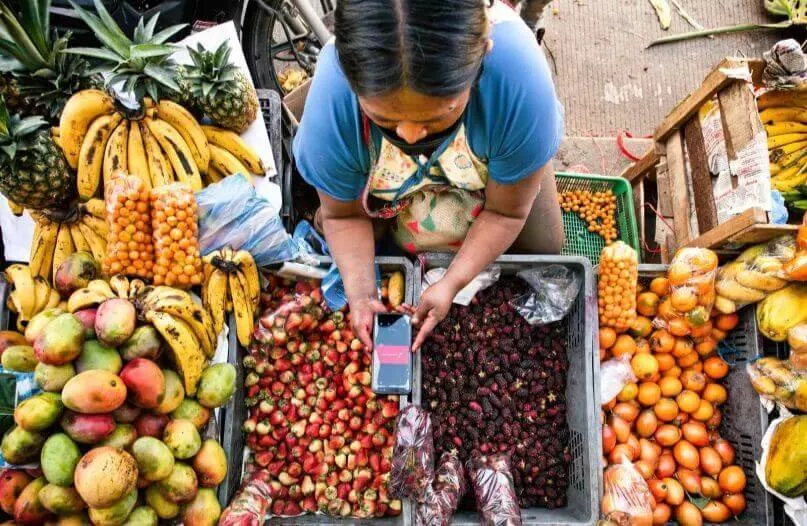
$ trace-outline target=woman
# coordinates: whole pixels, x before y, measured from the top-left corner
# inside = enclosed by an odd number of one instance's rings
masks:
[[[563,230],[551,162],[563,134],[563,110],[557,100],[546,61],[530,30],[507,5],[487,0],[339,0],[335,14],[335,41],[323,48],[294,143],[295,160],[304,179],[316,188],[322,201],[319,216],[329,246],[343,278],[356,335],[370,348],[373,314],[384,310],[377,298],[374,267],[374,225],[387,218],[396,242],[406,251],[449,250],[458,252],[443,278],[424,292],[412,322],[421,326],[412,348],[416,351],[437,323],[445,317],[457,292],[510,247],[521,253],[559,253],[563,242]]]

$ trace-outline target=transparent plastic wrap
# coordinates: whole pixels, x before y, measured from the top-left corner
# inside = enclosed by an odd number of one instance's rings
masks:
[[[603,362],[600,366],[601,390],[601,399],[604,404],[609,402],[615,398],[622,390],[626,384],[638,381],[631,365],[629,355],[624,355]]]
[[[154,258],[154,249],[152,237],[152,226],[150,214],[150,191],[139,177],[119,172],[105,187],[105,202],[109,231],[107,241],[107,256],[102,263],[104,274],[109,276],[119,274],[151,280],[153,276]]]
[[[636,285],[638,281],[638,257],[636,251],[621,240],[604,248],[601,252],[598,270],[598,304],[600,327],[612,327],[616,332],[623,332],[629,329],[636,319]]]
[[[796,253],[795,237],[790,235],[776,237],[768,242],[752,246],[745,250],[733,261],[721,267],[718,271],[715,282],[716,297],[714,306],[720,313],[727,314],[735,312],[744,306],[762,301],[767,295],[786,286],[789,279],[784,267],[791,261]]]
[[[304,252],[302,243],[294,240],[286,231],[276,209],[265,199],[259,196],[243,175],[238,174],[227,178],[200,191],[196,195],[199,211],[199,241],[201,253],[205,254],[228,245],[236,249],[243,249],[250,252],[259,266],[266,266],[295,259]]]
[[[223,511],[218,522],[218,526],[262,526],[267,513],[272,503],[271,490],[269,483],[269,473],[265,470],[256,470],[250,476],[242,485],[228,506]]]
[[[807,373],[807,323],[803,323],[793,327],[788,330],[788,336],[787,340],[790,347],[789,361],[795,370]]]
[[[652,497],[648,485],[642,476],[630,462],[626,461],[622,463],[609,466],[603,473],[603,497],[601,501],[601,509],[603,516],[607,519],[624,519],[628,515],[630,526],[651,526],[653,522]]]
[[[419,501],[423,498],[434,477],[435,450],[434,449],[431,418],[428,412],[419,406],[410,405],[401,410],[397,418],[395,429],[395,438],[389,487],[390,495],[395,498],[410,498]]]
[[[517,276],[529,284],[531,291],[511,299],[509,303],[520,315],[532,325],[541,325],[551,323],[563,319],[571,308],[578,294],[581,283],[581,277],[574,271],[561,265],[547,265],[519,271]]]
[[[790,362],[772,357],[766,357],[747,364],[746,371],[754,388],[762,397],[781,404],[790,409],[796,409],[800,411],[807,411],[807,373],[795,369]]]
[[[670,294],[659,304],[657,317],[654,321],[654,326],[666,328],[675,336],[683,337],[691,334],[692,329],[704,326],[710,320],[710,313],[715,300],[715,278],[718,261],[717,255],[709,249],[688,247],[677,251],[669,267],[667,277],[670,284]]]
[[[153,189],[151,195],[151,218],[156,259],[154,267],[154,285],[164,285],[184,289],[201,284],[202,278],[202,263],[199,248],[197,218],[198,207],[191,187],[183,183],[176,183]]]
[[[476,457],[470,461],[470,477],[474,491],[477,508],[481,516],[480,525],[485,526],[521,526],[522,521],[510,466],[509,454],[501,454]]]
[[[461,498],[466,491],[465,471],[456,452],[444,452],[441,456],[433,484],[427,488],[424,498],[417,506],[415,521],[416,526],[448,526]]]

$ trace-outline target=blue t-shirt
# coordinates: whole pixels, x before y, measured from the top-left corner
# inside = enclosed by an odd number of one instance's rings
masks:
[[[514,13],[504,6],[496,6],[496,11],[505,13],[503,19],[495,22],[492,31],[493,48],[484,59],[483,72],[462,116],[471,149],[478,158],[487,161],[490,177],[499,184],[512,184],[531,174],[551,160],[558,148],[563,134],[563,108],[557,99],[546,59],[530,30]],[[297,166],[304,179],[317,189],[338,200],[351,201],[360,198],[371,166],[370,153],[362,138],[361,116],[358,101],[340,67],[335,46],[331,43],[323,48],[306,102],[303,117],[293,145]]]

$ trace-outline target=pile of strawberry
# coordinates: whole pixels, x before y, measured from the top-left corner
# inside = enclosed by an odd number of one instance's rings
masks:
[[[327,312],[318,281],[289,282],[272,277],[261,299],[263,314],[256,325],[248,355],[244,359],[249,417],[243,425],[254,468],[265,468],[271,476],[272,502],[270,510],[274,516],[293,516],[308,512],[321,512],[334,516],[364,518],[399,515],[402,502],[390,498],[387,489],[394,441],[394,423],[399,409],[398,396],[376,396],[371,389],[371,355],[350,330],[349,314],[341,311]]]

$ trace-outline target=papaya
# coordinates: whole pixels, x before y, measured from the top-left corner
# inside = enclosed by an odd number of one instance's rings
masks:
[[[786,341],[789,329],[807,320],[807,284],[794,283],[769,295],[756,306],[756,316],[759,327],[765,337],[778,342]]]
[[[798,415],[785,420],[776,427],[770,442],[765,470],[766,482],[777,492],[787,497],[794,498],[807,495],[807,448],[803,447],[807,439],[807,415]]]

